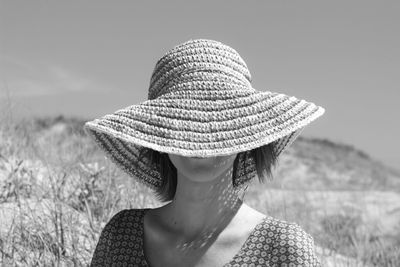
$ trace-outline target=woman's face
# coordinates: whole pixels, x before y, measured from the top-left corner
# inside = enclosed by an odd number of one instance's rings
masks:
[[[171,161],[176,168],[178,173],[179,178],[179,173],[189,179],[196,182],[208,182],[213,180],[222,175],[226,171],[233,166],[234,161],[238,153],[226,156],[219,156],[206,158],[202,158],[186,157],[174,154],[168,154]]]

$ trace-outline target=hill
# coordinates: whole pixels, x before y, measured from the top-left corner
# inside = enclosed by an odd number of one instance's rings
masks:
[[[279,185],[286,189],[323,190],[387,190],[400,192],[400,172],[381,163],[365,153],[349,145],[332,142],[326,139],[308,138],[300,136],[299,137],[280,160],[276,175],[280,181]]]

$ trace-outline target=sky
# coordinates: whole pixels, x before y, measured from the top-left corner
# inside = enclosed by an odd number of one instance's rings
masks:
[[[304,129],[302,134],[309,137],[326,138],[332,141],[354,146],[387,165],[400,169],[400,119],[400,87],[400,5],[398,1],[240,1],[236,0],[218,1],[100,1],[0,0],[0,110],[6,110],[16,118],[35,116],[76,116],[90,120],[146,100],[150,77],[157,59],[173,47],[190,39],[204,38],[220,41],[236,49],[249,67],[253,79],[252,86],[258,90],[279,92],[312,102],[325,108],[326,113]]]

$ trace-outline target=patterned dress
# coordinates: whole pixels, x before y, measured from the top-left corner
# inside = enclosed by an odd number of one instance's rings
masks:
[[[245,242],[235,256],[227,263],[222,267],[257,266],[321,266],[319,261],[314,253],[314,245],[313,238],[296,224],[287,222],[267,216],[252,231]],[[148,209],[127,209],[119,212],[107,223],[102,232],[97,245],[92,259],[91,266],[144,266],[151,267],[144,256],[143,245],[144,214]]]

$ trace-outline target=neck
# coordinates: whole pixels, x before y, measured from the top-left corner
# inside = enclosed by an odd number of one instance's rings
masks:
[[[181,237],[181,244],[188,244],[203,243],[207,239],[211,238],[219,233],[232,219],[239,209],[242,203],[234,189],[232,183],[232,168],[230,168],[214,180],[206,182],[198,182],[188,179],[178,172],[178,182],[174,199],[168,205],[166,221],[169,227]]]

